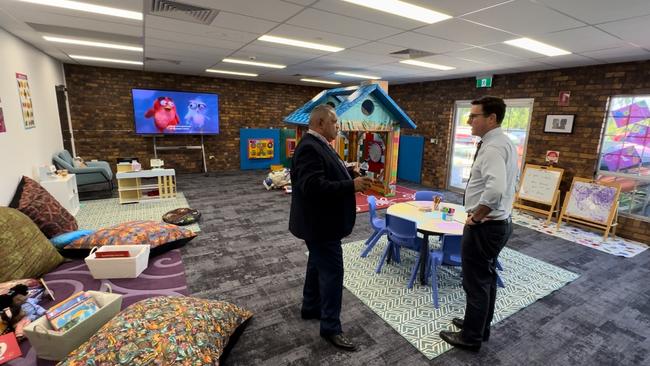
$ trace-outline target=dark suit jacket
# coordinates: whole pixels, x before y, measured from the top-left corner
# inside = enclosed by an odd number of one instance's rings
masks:
[[[306,241],[328,241],[339,240],[351,233],[355,223],[356,215],[356,209],[354,183],[340,162],[335,152],[322,141],[316,137],[308,133],[303,136],[295,150],[292,162],[291,177],[292,197],[289,228],[292,234]]]

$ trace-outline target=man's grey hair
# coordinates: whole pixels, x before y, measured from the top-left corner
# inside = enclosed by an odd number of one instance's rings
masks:
[[[317,124],[320,119],[323,118],[327,118],[330,113],[336,113],[333,107],[327,104],[322,104],[317,106],[310,112],[309,126]]]

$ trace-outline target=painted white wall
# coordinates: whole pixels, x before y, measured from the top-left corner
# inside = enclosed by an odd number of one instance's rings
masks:
[[[0,48],[2,55],[0,59],[0,106],[4,114],[6,132],[0,134],[0,205],[7,206],[14,194],[18,183],[23,175],[37,179],[36,166],[50,164],[53,153],[63,149],[62,137],[56,100],[55,85],[64,84],[64,77],[61,63],[11,34],[0,28]],[[15,73],[27,74],[31,94],[35,123],[35,128],[26,130],[23,125],[22,112]]]

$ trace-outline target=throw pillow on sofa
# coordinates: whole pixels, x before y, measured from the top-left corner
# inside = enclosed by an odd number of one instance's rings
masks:
[[[64,260],[54,247],[29,217],[17,210],[6,207],[0,207],[0,255],[0,282],[28,278],[37,278],[54,269]]]
[[[64,247],[64,254],[69,250],[81,250],[85,253],[94,247],[109,245],[120,245],[151,244],[151,254],[158,254],[167,250],[176,248],[183,245],[193,239],[196,235],[193,231],[176,226],[155,221],[140,220],[120,224],[107,228],[98,230],[92,234],[76,240]]]
[[[15,208],[27,215],[39,228],[43,232],[48,239],[64,233],[74,231],[78,229],[78,225],[76,219],[48,192],[37,182],[29,178],[24,175],[9,206]]]
[[[191,297],[170,297],[166,296],[146,299],[131,305],[106,324],[86,342],[70,354],[58,366],[107,365],[130,365],[134,366],[147,365],[218,365],[231,337],[242,324],[252,317],[252,313],[237,306],[226,302],[209,300]]]

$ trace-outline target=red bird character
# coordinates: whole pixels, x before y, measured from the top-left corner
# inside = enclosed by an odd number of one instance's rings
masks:
[[[153,117],[155,126],[161,133],[168,128],[173,129],[175,125],[179,124],[179,119],[173,99],[169,97],[158,97],[154,102],[154,106],[145,113],[145,118],[149,118]]]

